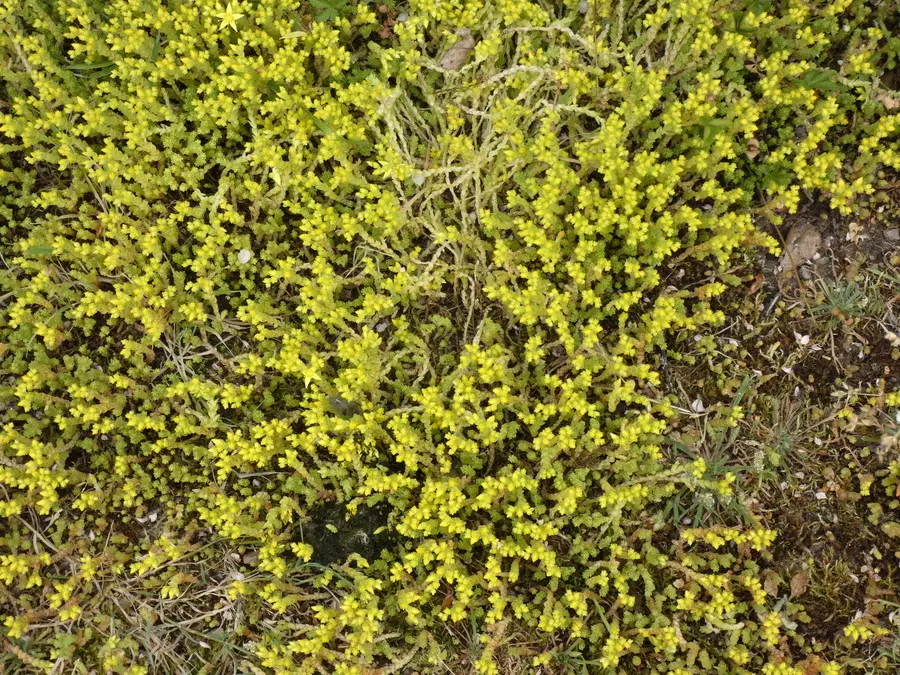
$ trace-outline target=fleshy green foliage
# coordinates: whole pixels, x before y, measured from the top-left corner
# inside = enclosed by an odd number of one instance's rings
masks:
[[[712,304],[734,279],[723,273],[736,252],[777,243],[755,229],[754,216],[776,221],[808,191],[847,213],[880,167],[899,168],[898,121],[876,98],[878,75],[896,65],[897,41],[884,25],[891,13],[857,0],[782,3],[697,0],[649,3],[539,3],[520,0],[412,1],[408,10],[340,2],[191,3],[126,0],[29,3],[0,2],[0,175],[2,407],[2,600],[9,649],[39,671],[61,659],[124,674],[158,671],[146,649],[103,617],[94,585],[132,579],[170,600],[198,582],[178,566],[221,541],[256,549],[252,569],[228,579],[231,598],[253,608],[243,650],[251,667],[277,673],[362,673],[376,667],[434,669],[466,652],[478,673],[497,673],[500,662],[607,673],[632,663],[643,672],[802,674],[803,646],[789,639],[791,607],[766,596],[758,572],[776,532],[740,523],[695,529],[672,522],[665,512],[673,494],[729,503],[733,481],[698,461],[670,461],[660,440],[673,413],[651,359],[674,330],[714,325],[725,318]],[[317,565],[301,528],[322,501],[389,506],[390,544],[377,560],[354,555],[342,566]],[[459,71],[441,66],[448,49],[466,50],[467,35],[476,43]],[[443,626],[466,626],[472,644],[448,643]],[[505,639],[525,633],[533,647],[516,655]],[[822,660],[819,673],[838,673],[839,665]]]

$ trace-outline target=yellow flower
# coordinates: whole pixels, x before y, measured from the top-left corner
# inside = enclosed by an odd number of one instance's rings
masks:
[[[229,2],[224,10],[213,15],[221,20],[220,25],[220,29],[224,29],[225,27],[229,27],[233,30],[237,30],[236,22],[244,16],[244,14],[234,10],[231,2]]]

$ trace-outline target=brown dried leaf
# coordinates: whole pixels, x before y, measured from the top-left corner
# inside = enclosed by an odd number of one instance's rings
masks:
[[[393,15],[388,15],[383,19],[382,24],[378,32],[379,36],[385,39],[390,38],[393,34],[393,27],[397,22]]]
[[[791,580],[791,595],[795,598],[804,594],[808,588],[809,582],[809,573],[807,570],[803,570],[793,576]]]
[[[815,227],[807,222],[792,228],[785,241],[785,249],[779,264],[783,275],[790,275],[798,267],[810,260],[815,256],[822,244],[822,236]]]
[[[439,64],[442,69],[453,71],[457,71],[461,69],[467,59],[469,54],[475,48],[475,41],[468,29],[462,29],[456,33],[462,38],[458,42],[448,49],[441,58]]]
[[[867,582],[865,593],[868,598],[889,597],[895,595],[894,592],[887,588],[880,586],[877,579],[874,578],[870,575]]]
[[[748,142],[746,151],[745,151],[748,158],[753,159],[758,156],[759,152],[759,141],[754,137],[748,140]]]
[[[807,661],[804,672],[804,675],[818,675],[821,670],[821,659],[817,656],[811,656]]]
[[[900,99],[891,96],[885,92],[880,92],[874,97],[878,102],[882,103],[887,110],[893,110],[900,106]]]
[[[766,574],[763,583],[763,588],[769,595],[774,597],[778,595],[778,587],[782,579],[777,573],[771,572]]]
[[[753,295],[757,293],[763,286],[765,282],[765,277],[761,274],[757,274],[754,279],[748,291],[748,295]]]

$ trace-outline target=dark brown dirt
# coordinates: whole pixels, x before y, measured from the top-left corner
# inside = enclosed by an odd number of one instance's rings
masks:
[[[863,219],[841,217],[820,206],[809,205],[777,227],[765,222],[759,225],[783,243],[792,228],[815,226],[822,238],[818,258],[799,267],[790,278],[778,278],[778,257],[763,254],[736,271],[746,282],[728,291],[718,303],[730,320],[714,335],[721,352],[711,356],[700,354],[695,366],[669,357],[665,374],[683,406],[699,397],[708,408],[717,403],[730,406],[734,392],[721,383],[739,380],[748,372],[755,372],[752,389],[742,401],[749,411],[738,441],[729,450],[728,465],[750,464],[758,448],[779,446],[782,464],[760,475],[749,472],[745,491],[752,496],[754,511],[779,532],[768,568],[780,578],[777,595],[790,594],[790,580],[798,573],[809,572],[808,588],[790,602],[802,604],[809,620],[798,625],[795,633],[806,641],[833,642],[858,613],[871,611],[879,598],[897,602],[900,564],[879,525],[871,523],[868,504],[876,499],[853,493],[855,477],[843,481],[838,474],[848,463],[848,453],[862,464],[854,471],[872,473],[885,465],[878,456],[879,432],[868,429],[868,436],[843,433],[829,420],[844,404],[832,394],[857,390],[900,391],[900,358],[885,336],[886,329],[900,334],[900,243],[884,233],[900,224],[900,190],[895,190],[893,203]],[[858,289],[866,298],[861,307],[851,302],[834,303],[836,289]],[[897,277],[897,282],[875,282],[877,269]],[[678,346],[684,352],[691,352],[689,341]],[[811,429],[823,439],[814,444]],[[739,348],[727,352],[729,343]]]
[[[834,639],[843,628],[876,597],[888,592],[878,583],[878,579],[895,576],[897,572],[896,559],[891,560],[889,555],[879,562],[872,553],[875,548],[884,546],[884,537],[866,521],[865,505],[851,499],[840,500],[831,495],[825,500],[819,500],[811,493],[803,495],[792,494],[788,504],[784,499],[774,505],[778,509],[769,514],[770,525],[779,529],[779,537],[772,552],[778,573],[787,583],[811,561],[809,589],[794,601],[802,603],[811,621],[799,625],[796,632],[804,638],[825,642]]]

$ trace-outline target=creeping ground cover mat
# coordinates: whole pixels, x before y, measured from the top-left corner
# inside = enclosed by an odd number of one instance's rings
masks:
[[[702,400],[681,404],[677,364],[705,344],[708,367],[718,368],[716,335],[754,279],[740,266],[761,257],[785,255],[784,293],[825,245],[818,231],[786,251],[780,225],[812,205],[847,223],[898,213],[898,6],[875,0],[475,0],[366,3],[343,0],[0,0],[0,673],[164,674],[594,673],[780,675],[900,672],[896,633],[899,448],[870,431],[873,467],[854,488],[884,543],[871,567],[879,593],[837,615],[802,604],[816,595],[817,573],[775,574],[794,542],[772,510],[749,496],[751,463],[721,461],[676,430],[680,418],[711,419]],[[858,404],[853,428],[885,428],[900,401],[900,382],[883,378],[865,419]],[[731,387],[733,404],[717,423],[726,441],[743,428],[741,399],[758,393],[749,364]],[[827,307],[814,316],[833,331],[849,325]]]

